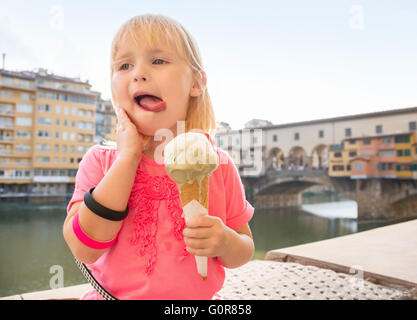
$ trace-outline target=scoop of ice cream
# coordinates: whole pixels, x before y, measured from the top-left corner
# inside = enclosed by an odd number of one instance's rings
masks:
[[[187,183],[191,184],[195,181],[202,181],[204,177],[208,176],[218,167],[219,163],[218,155],[210,142],[203,133],[187,132],[178,135],[165,146],[164,153],[164,163],[168,176],[180,186]]]

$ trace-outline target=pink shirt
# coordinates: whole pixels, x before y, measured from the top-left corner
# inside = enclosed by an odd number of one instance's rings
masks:
[[[167,175],[164,166],[142,154],[142,159],[138,167],[128,203],[129,213],[123,224],[117,241],[95,263],[88,265],[94,276],[107,291],[119,299],[151,299],[156,300],[211,299],[222,288],[225,277],[224,268],[217,258],[209,258],[207,280],[203,280],[197,272],[194,256],[186,251],[182,232],[186,223],[182,217],[182,209],[177,186]],[[227,152],[216,148],[220,161],[219,167],[211,174],[209,182],[209,215],[220,217],[225,225],[233,229],[241,227],[251,219],[255,209],[245,199],[244,189],[235,165]],[[79,164],[74,193],[67,207],[67,213],[74,202],[82,201],[84,194],[88,189],[97,185],[109,170],[117,155],[116,149],[95,145],[89,149]],[[103,299],[94,289],[83,295],[82,299]]]

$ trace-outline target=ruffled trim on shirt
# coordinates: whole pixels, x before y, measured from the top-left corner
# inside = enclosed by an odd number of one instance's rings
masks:
[[[173,222],[173,236],[178,240],[183,241],[183,230],[185,226],[185,221],[182,215],[183,212],[177,185],[167,176],[152,176],[138,167],[128,203],[129,208],[134,215],[133,220],[133,230],[131,240],[132,245],[139,245],[139,254],[147,258],[147,263],[145,271],[148,276],[153,270],[157,257],[156,235],[158,227],[158,210],[162,200],[167,200],[168,209]],[[189,254],[184,244],[181,260]]]

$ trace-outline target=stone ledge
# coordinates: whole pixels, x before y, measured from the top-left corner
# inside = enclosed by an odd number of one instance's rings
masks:
[[[221,300],[323,300],[327,299],[334,300],[338,299],[349,300],[366,300],[370,299],[383,300],[410,299],[415,298],[408,291],[382,286],[360,279],[353,275],[348,275],[330,270],[296,263],[259,260],[253,260],[243,266],[235,269],[226,269],[226,279],[223,287],[219,292]],[[83,293],[92,288],[89,283],[75,286],[63,288],[29,293],[0,298],[4,300],[34,300],[79,299]]]

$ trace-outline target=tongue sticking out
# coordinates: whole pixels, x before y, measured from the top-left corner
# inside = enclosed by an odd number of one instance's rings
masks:
[[[147,97],[143,97],[140,101],[140,105],[146,108],[151,110],[163,108],[165,106],[165,102],[160,99],[156,97],[150,96],[145,96]]]

